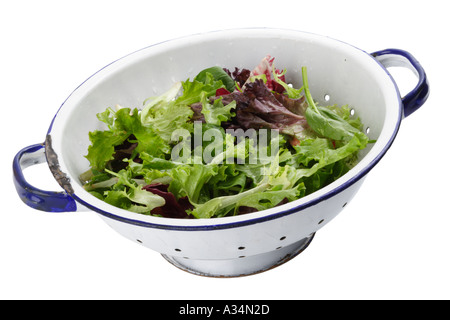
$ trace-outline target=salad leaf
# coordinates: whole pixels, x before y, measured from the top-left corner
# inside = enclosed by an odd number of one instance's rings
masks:
[[[98,115],[99,118],[108,124],[109,130],[101,131],[97,130],[89,133],[89,137],[91,144],[88,149],[88,153],[86,156],[90,163],[92,168],[99,170],[103,170],[108,162],[114,159],[115,147],[125,142],[130,137],[135,138],[137,143],[136,152],[147,151],[156,156],[161,156],[170,151],[169,146],[156,134],[152,128],[144,126],[141,122],[137,108],[132,111],[128,108],[122,108],[115,112],[108,108],[105,112]]]
[[[357,128],[356,128],[343,119],[335,112],[329,108],[319,107],[314,102],[310,93],[306,68],[302,67],[302,72],[305,94],[309,109],[308,107],[305,114],[308,123],[313,130],[323,136],[335,140],[343,140],[347,141],[356,136],[360,141],[362,147],[363,149],[368,142],[368,137]]]
[[[236,108],[236,102],[232,101],[225,106],[222,102],[222,98],[215,99],[211,105],[207,99],[205,94],[203,94],[201,99],[202,107],[201,113],[203,114],[206,123],[215,125],[220,126],[222,122],[230,120],[235,114],[230,110]]]
[[[207,79],[207,75],[208,73],[213,77],[215,81],[221,81],[229,92],[233,92],[235,88],[235,82],[230,76],[223,68],[218,66],[214,66],[203,70],[193,79],[195,80],[204,83],[206,83]]]
[[[302,93],[303,91],[303,87],[299,88],[301,89],[296,89],[290,86],[283,80],[287,70],[284,70],[280,73],[275,71],[274,67],[272,73],[273,74],[273,78],[275,82],[283,87],[289,98],[294,99],[299,99],[303,97]]]
[[[211,185],[215,185],[213,192],[217,190],[217,194],[221,191],[225,191],[221,193],[238,193],[244,191],[247,181],[247,177],[244,173],[240,172],[240,173],[235,170],[231,170],[233,171],[232,173],[228,173],[222,181],[220,181],[216,184],[211,183]],[[230,166],[224,166],[224,168],[230,168]]]
[[[303,141],[301,145],[294,147],[297,151],[294,157],[298,163],[303,166],[297,169],[302,176],[308,177],[316,173],[320,169],[325,167],[331,164],[345,159],[351,156],[361,148],[361,142],[355,135],[348,143],[339,148],[334,149],[332,144],[325,139],[319,138]]]
[[[137,152],[146,152],[156,156],[161,157],[170,152],[170,147],[153,129],[142,124],[138,109],[134,108],[131,112],[129,108],[122,108],[116,112],[115,125],[116,129],[127,133],[136,137],[137,146],[136,149]]]
[[[156,111],[153,117],[148,116],[145,120],[145,126],[150,127],[163,139],[165,143],[170,144],[172,140],[172,136],[174,131],[178,129],[185,129],[192,133],[193,129],[193,124],[189,121],[192,117],[193,113],[192,109],[187,105],[177,104],[173,102],[167,104],[163,107]]]
[[[114,147],[124,142],[127,138],[128,134],[123,132],[107,131],[101,131],[97,130],[89,133],[89,140],[91,141],[91,145],[88,148],[88,153],[86,157],[89,161],[92,168],[99,170],[104,169],[107,162],[113,159]]]
[[[257,192],[243,197],[236,202],[234,212],[235,210],[235,214],[238,212],[239,208],[244,206],[256,209],[256,211],[260,211],[268,209],[276,206],[280,203],[287,199],[287,201],[292,201],[296,199],[299,195],[299,189],[295,188],[284,190],[271,190],[263,192]]]
[[[235,82],[236,88],[238,88],[238,90],[242,92],[242,88],[250,76],[251,71],[245,68],[241,69],[235,67],[235,69],[232,73],[229,69],[225,68],[223,69]]]
[[[239,94],[245,96],[236,101],[238,102],[235,121],[237,125],[246,129],[252,128],[257,129],[263,128],[270,129],[276,129],[285,134],[303,139],[308,135],[308,124],[306,118],[302,115],[294,113],[284,106],[268,88],[262,80],[255,80],[255,82],[247,83],[244,92]]]
[[[284,81],[285,79],[284,73],[274,67],[274,58],[269,55],[265,56],[260,62],[251,72],[244,86],[258,79],[264,79],[264,82],[269,90],[276,92],[281,93],[286,89],[282,86],[273,78],[273,74],[279,74],[279,78]]]
[[[164,217],[173,218],[187,218],[187,211],[193,208],[189,202],[187,198],[182,198],[178,200],[175,197],[172,193],[168,191],[168,186],[164,184],[159,183],[155,183],[143,187],[143,189],[156,195],[160,196],[165,199],[165,204],[162,206],[154,208],[151,213],[157,215]]]
[[[254,187],[246,191],[233,195],[216,197],[202,204],[193,204],[195,208],[191,213],[195,218],[210,218],[214,216],[220,217],[230,213],[234,215],[239,212],[239,208],[243,206],[252,208],[259,210],[267,209],[277,205],[286,199],[289,201],[296,199],[300,195],[304,188],[303,184],[295,186],[297,179],[292,180],[293,176],[293,170],[288,174],[289,169],[285,167],[280,169],[277,160],[269,165],[264,166],[265,172],[261,181]]]
[[[176,99],[175,102],[177,104],[190,105],[201,101],[203,93],[208,97],[215,95],[216,91],[221,88],[226,88],[221,80],[215,80],[211,73],[206,72],[204,77],[202,77],[202,81],[197,80],[189,81],[189,79],[183,82],[182,83],[183,90],[183,94]]]
[[[149,116],[153,117],[158,110],[162,108],[167,104],[171,103],[176,97],[181,89],[182,83],[177,81],[169,90],[162,94],[158,96],[149,98],[144,101],[144,107],[141,113],[141,120],[144,125],[148,125],[147,120]]]
[[[164,141],[166,144],[170,144],[173,132],[177,129],[182,128],[192,132],[192,123],[189,121],[193,114],[192,110],[189,106],[182,103],[177,103],[175,99],[179,92],[182,86],[182,82],[176,82],[172,88],[162,95],[152,98],[147,99],[144,103],[146,104],[140,114],[141,122],[143,126],[152,128]]]
[[[210,218],[215,216],[219,217],[227,215],[236,205],[240,200],[244,199],[249,196],[262,192],[268,189],[270,185],[266,183],[258,186],[252,189],[234,195],[218,197],[212,199],[202,204],[194,204],[194,209],[190,212],[194,217],[199,219],[206,218]]]
[[[297,99],[288,97],[289,96],[280,94],[274,94],[275,98],[285,107],[290,111],[295,114],[303,116],[305,116],[305,113],[308,106],[306,102],[304,95]]]
[[[254,142],[249,138],[241,139],[239,142],[235,143],[235,137],[229,133],[225,134],[224,147],[223,151],[218,153],[211,159],[209,163],[213,164],[234,163],[245,163],[248,158],[255,153],[254,146]]]
[[[110,174],[117,177],[118,181],[113,190],[105,192],[106,196],[104,200],[108,203],[130,211],[145,214],[149,214],[155,208],[165,205],[165,198],[142,189],[142,186],[137,185],[135,182],[131,181],[126,170],[122,170],[118,173],[107,170],[106,171]],[[119,188],[122,186],[128,188]]]
[[[191,165],[183,165],[172,169],[170,174],[172,179],[168,190],[174,194],[177,199],[187,196],[192,204],[198,203],[203,186],[210,180],[212,176],[216,175],[218,171],[218,165],[212,165],[195,164]]]

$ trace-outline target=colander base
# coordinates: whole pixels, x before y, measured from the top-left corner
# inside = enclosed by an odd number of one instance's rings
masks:
[[[307,248],[315,236],[315,232],[309,236],[299,241],[287,246],[278,248],[269,252],[251,256],[241,256],[233,259],[213,260],[190,259],[162,254],[165,259],[178,268],[192,274],[210,277],[224,277],[226,278],[246,276],[263,272],[274,268],[283,264],[297,256]]]

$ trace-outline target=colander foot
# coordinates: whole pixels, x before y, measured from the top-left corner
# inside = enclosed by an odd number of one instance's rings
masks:
[[[193,274],[209,277],[219,277],[224,278],[246,276],[263,272],[274,268],[283,264],[297,256],[307,248],[316,234],[314,233],[309,236],[295,243],[269,252],[251,256],[239,257],[233,259],[217,260],[209,260],[191,259],[180,257],[170,256],[162,254],[163,257],[173,265],[180,269]]]

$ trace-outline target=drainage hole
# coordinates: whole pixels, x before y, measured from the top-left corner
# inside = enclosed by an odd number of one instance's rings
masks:
[[[325,94],[324,96],[324,100],[327,102],[330,101],[330,95],[329,94]]]
[[[183,250],[176,248],[175,251],[180,252]]]
[[[244,250],[245,248],[246,247],[242,247],[242,246],[237,249],[239,250]]]
[[[282,241],[286,239],[286,236],[284,236],[279,239],[281,241]]]
[[[366,134],[369,134],[370,132],[370,127],[367,127],[366,130]]]
[[[240,256],[237,258],[245,258],[245,256]]]
[[[143,243],[140,239],[136,239],[137,242],[142,244]]]
[[[347,202],[343,204],[342,208],[344,208],[347,204]]]
[[[319,221],[318,225],[319,223],[319,225],[323,223],[324,221],[324,219],[320,220],[322,221]]]
[[[355,110],[352,108],[350,111],[350,115],[353,116],[355,115]]]

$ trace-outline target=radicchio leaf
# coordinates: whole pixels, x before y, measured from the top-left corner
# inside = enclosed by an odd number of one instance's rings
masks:
[[[263,75],[266,79],[266,85],[269,90],[279,93],[283,93],[285,91],[284,87],[277,82],[273,77],[273,71],[278,75],[280,80],[285,81],[285,77],[282,71],[275,69],[273,64],[275,58],[268,55],[263,58],[257,66],[252,70],[248,79],[244,86],[248,86],[250,79],[254,77]]]

